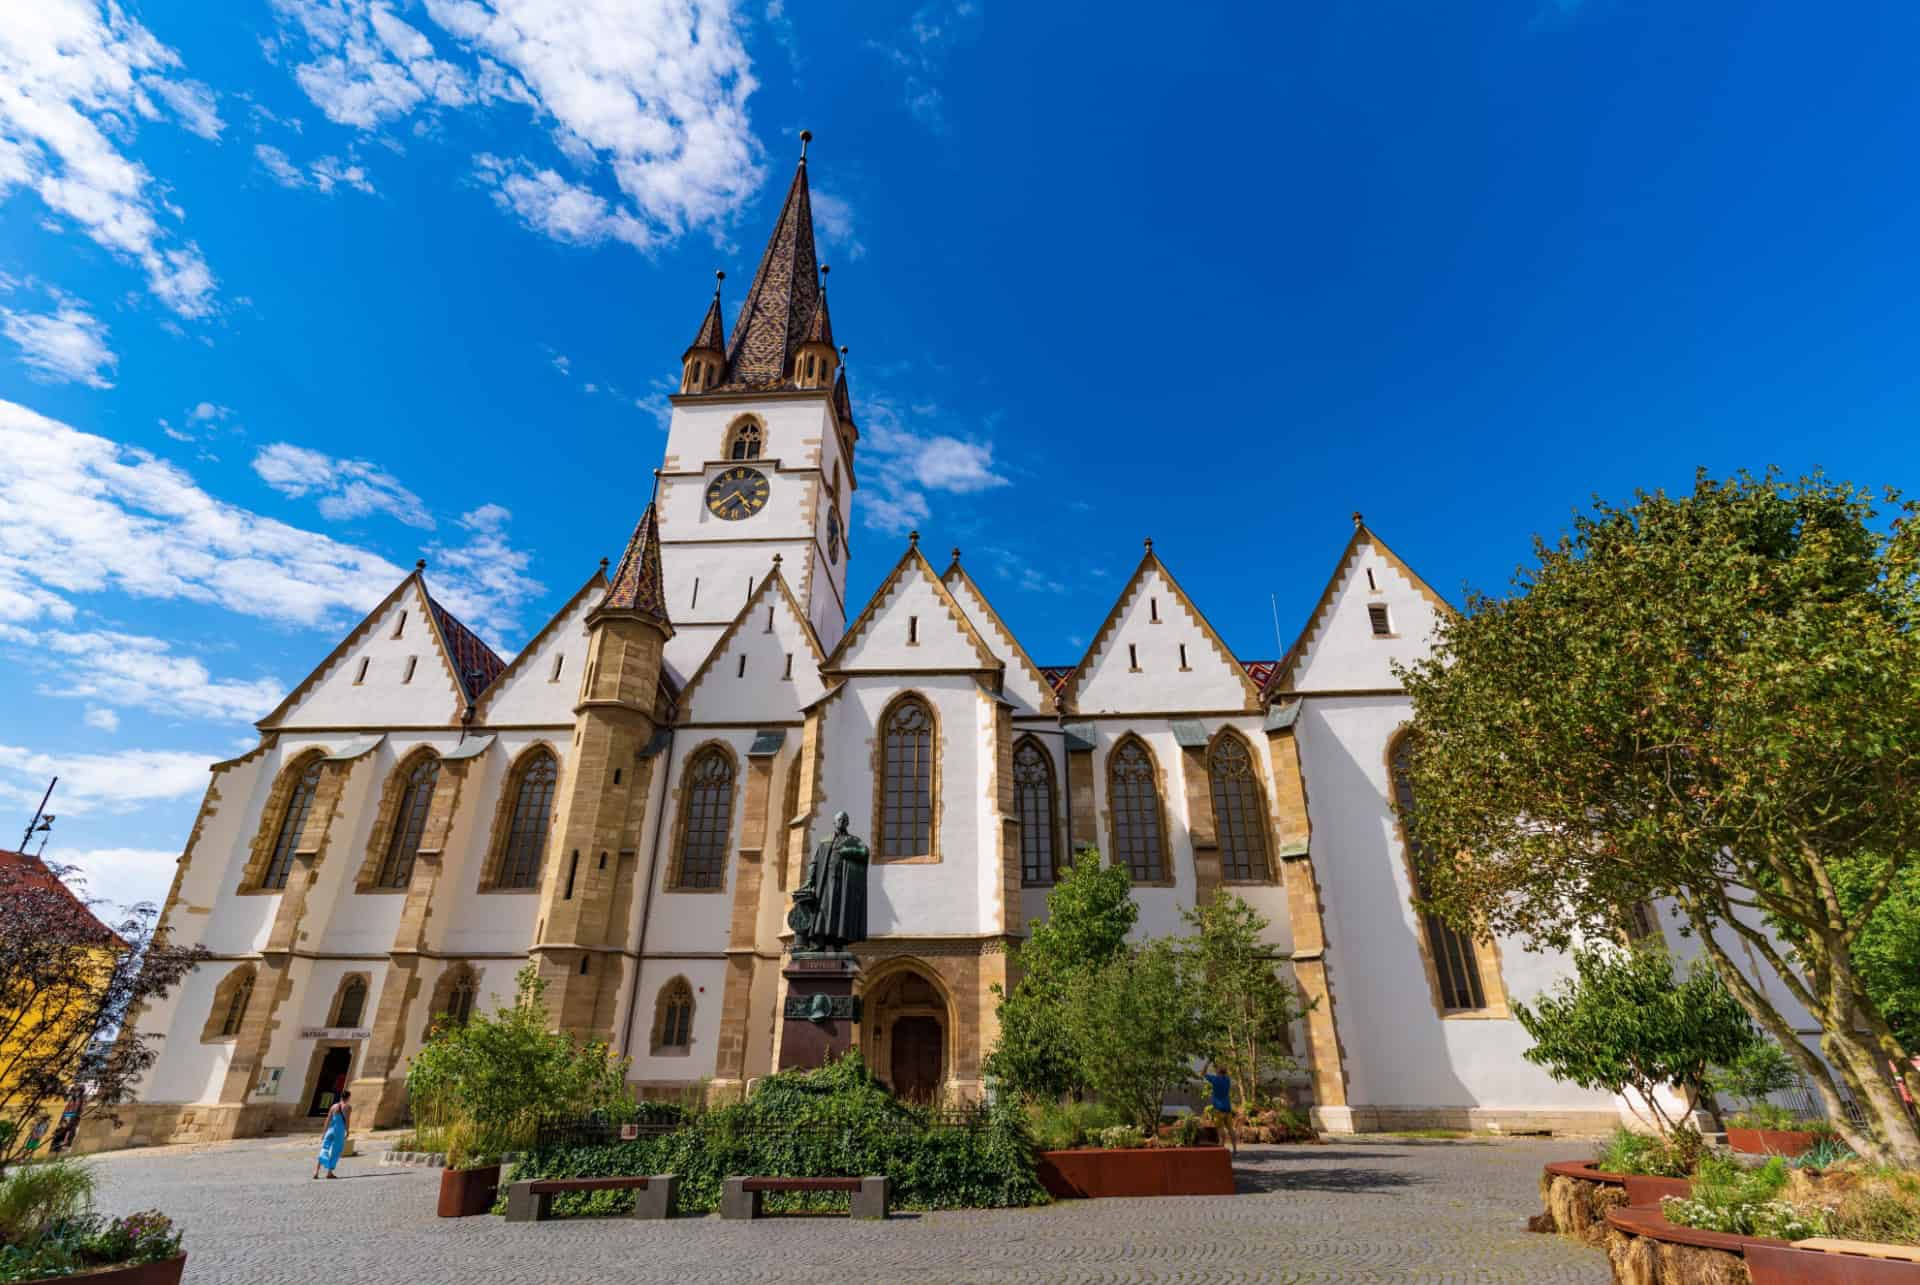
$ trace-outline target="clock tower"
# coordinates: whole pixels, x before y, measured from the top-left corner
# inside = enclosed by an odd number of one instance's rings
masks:
[[[680,682],[694,672],[780,554],[783,575],[829,651],[843,634],[847,615],[844,592],[857,429],[853,421],[841,349],[835,348],[825,286],[827,267],[818,264],[810,206],[806,149],[811,136],[803,131],[801,157],[769,242],[726,340],[722,294],[718,288],[686,353],[656,489],[665,598],[675,629],[665,659]]]

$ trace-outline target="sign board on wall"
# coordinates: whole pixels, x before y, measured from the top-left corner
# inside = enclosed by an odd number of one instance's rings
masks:
[[[351,1028],[341,1027],[301,1027],[298,1033],[298,1038],[303,1039],[347,1041],[371,1039],[372,1032],[370,1028],[358,1027]]]
[[[260,1072],[259,1079],[254,1091],[254,1097],[265,1098],[278,1096],[284,1068],[280,1067],[263,1067]]]

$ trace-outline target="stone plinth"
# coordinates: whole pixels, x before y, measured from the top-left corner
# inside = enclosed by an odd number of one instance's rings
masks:
[[[779,1071],[816,1068],[840,1057],[855,1046],[861,1004],[853,989],[860,970],[857,960],[848,952],[796,952],[782,971],[788,985],[780,1043]]]

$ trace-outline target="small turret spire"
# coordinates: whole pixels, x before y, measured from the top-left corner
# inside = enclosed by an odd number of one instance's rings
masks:
[[[656,506],[649,504],[637,524],[605,594],[593,613],[620,612],[641,616],[667,628],[672,633],[664,598],[664,580],[660,559],[660,542]]]

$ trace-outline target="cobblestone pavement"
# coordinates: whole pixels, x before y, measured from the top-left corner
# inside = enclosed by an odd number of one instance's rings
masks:
[[[1321,1146],[1245,1147],[1236,1170],[1242,1194],[1231,1197],[1066,1202],[1037,1210],[906,1214],[881,1225],[814,1216],[734,1224],[713,1218],[652,1222],[612,1219],[510,1225],[492,1216],[443,1221],[433,1216],[439,1171],[383,1167],[371,1156],[344,1160],[339,1182],[310,1181],[314,1138],[124,1152],[98,1157],[102,1208],[111,1213],[158,1206],[183,1222],[190,1256],[185,1285],[413,1285],[430,1282],[494,1285],[590,1282],[1157,1282],[1608,1282],[1604,1254],[1522,1228],[1538,1205],[1537,1182],[1543,1162],[1585,1155],[1581,1141],[1421,1141],[1386,1138],[1341,1139]]]

